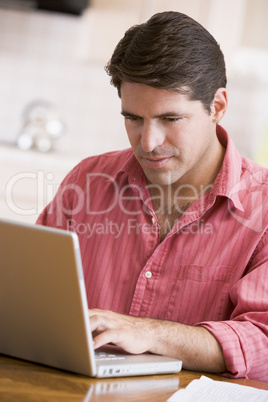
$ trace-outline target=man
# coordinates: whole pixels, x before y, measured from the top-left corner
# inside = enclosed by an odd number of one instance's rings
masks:
[[[224,58],[216,41],[201,25],[182,13],[165,12],[153,16],[147,23],[132,27],[118,44],[107,67],[107,71],[121,98],[123,115],[131,149],[88,158],[75,167],[64,180],[55,198],[38,219],[38,223],[76,231],[79,236],[92,330],[95,335],[95,348],[111,342],[132,353],[150,352],[174,357],[183,360],[183,367],[187,369],[221,373],[235,377],[241,376],[268,381],[268,307],[267,170],[239,156],[227,133],[218,125],[227,108],[226,78]]]

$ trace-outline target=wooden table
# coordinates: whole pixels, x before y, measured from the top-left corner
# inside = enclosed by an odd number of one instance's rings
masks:
[[[215,380],[226,381],[231,381],[240,384],[268,390],[268,383],[261,382],[243,379],[233,380],[229,380],[219,376],[182,370],[181,372],[175,375],[166,375],[135,377],[112,379],[102,379],[98,380],[78,375],[65,372],[0,355],[0,402],[38,402],[42,401],[51,402],[57,401],[72,402],[80,401],[83,402],[107,401],[126,402],[143,401],[164,402],[176,391],[180,388],[186,387],[188,383],[204,374]]]

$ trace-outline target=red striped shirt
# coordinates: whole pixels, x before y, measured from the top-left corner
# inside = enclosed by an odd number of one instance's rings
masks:
[[[222,347],[228,371],[227,375],[248,377],[268,382],[268,241],[267,237],[268,209],[268,177],[266,169],[240,156],[226,132],[218,125],[217,133],[221,142],[226,148],[224,162],[212,188],[190,206],[160,244],[157,219],[153,210],[143,171],[135,158],[131,149],[109,153],[85,159],[68,174],[53,201],[40,216],[37,223],[76,231],[79,236],[89,308],[108,309],[122,313],[166,319],[193,325],[202,323],[218,340]]]

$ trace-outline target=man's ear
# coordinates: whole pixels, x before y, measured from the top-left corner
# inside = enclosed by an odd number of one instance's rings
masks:
[[[223,117],[227,108],[228,101],[226,88],[218,88],[216,92],[213,100],[211,106],[211,114],[213,123],[218,123]]]

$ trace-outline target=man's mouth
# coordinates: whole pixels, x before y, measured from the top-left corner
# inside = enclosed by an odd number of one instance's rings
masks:
[[[144,163],[147,167],[154,168],[160,168],[164,166],[170,161],[172,157],[170,156],[160,157],[161,156],[157,157],[142,157],[142,159]]]

